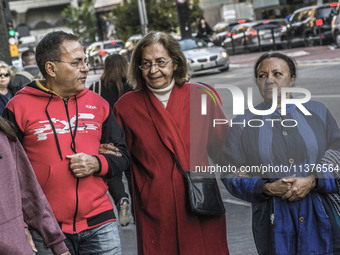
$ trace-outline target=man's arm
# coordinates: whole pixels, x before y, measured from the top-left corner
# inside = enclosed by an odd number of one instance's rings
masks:
[[[122,172],[128,169],[130,164],[130,157],[126,143],[125,139],[125,135],[117,120],[114,116],[112,112],[110,112],[107,118],[103,124],[102,131],[101,144],[110,144],[108,143],[114,144],[115,147],[118,148],[120,155],[115,155],[111,153],[107,154],[99,155],[98,157],[101,166],[99,171],[94,174],[96,175],[105,176],[109,178]]]

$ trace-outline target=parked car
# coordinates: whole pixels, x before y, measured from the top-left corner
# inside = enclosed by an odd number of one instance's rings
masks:
[[[241,24],[246,22],[250,22],[250,20],[246,19],[241,19],[236,21],[230,22],[224,22],[226,21],[219,22],[213,26],[213,29],[215,33],[215,37],[214,44],[218,46],[221,46],[223,41],[225,40],[228,35],[228,32],[230,35],[230,32],[236,25]]]
[[[187,60],[189,71],[191,75],[197,74],[208,71],[219,71],[228,70],[230,62],[229,57],[226,50],[221,47],[217,47],[210,43],[208,44],[204,41],[200,39],[196,38],[187,39],[179,40],[179,43]]]
[[[333,38],[335,43],[336,43],[337,47],[340,48],[340,5],[337,3],[336,3],[332,5],[337,7],[331,23],[332,31]]]
[[[236,26],[232,29],[230,33],[221,45],[230,52],[236,53],[256,51],[270,49],[276,49],[283,46],[280,39],[280,34],[282,27],[286,25],[286,19],[272,19],[270,20],[262,20],[244,23]]]
[[[108,41],[104,41],[92,43],[87,49],[86,52],[90,65],[90,67],[103,67],[104,62],[107,56],[114,54],[117,54],[123,49],[124,45],[124,41],[122,40],[112,40]]]
[[[280,36],[282,41],[287,41],[289,45],[294,46],[304,45],[305,46],[312,46],[318,43],[322,44],[325,43],[331,43],[333,40],[331,29],[331,22],[333,17],[335,13],[335,4],[325,4],[327,5],[312,6],[301,8],[294,11],[289,20],[287,26],[283,27],[282,31]]]

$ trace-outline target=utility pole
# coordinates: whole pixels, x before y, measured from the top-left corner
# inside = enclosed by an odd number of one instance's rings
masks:
[[[182,39],[188,38],[192,38],[191,31],[189,15],[189,12],[187,0],[176,0],[177,9],[181,35]]]
[[[9,41],[8,43],[9,37],[7,25],[7,21],[5,17],[5,12],[7,12],[8,11],[4,9],[7,8],[8,8],[8,4],[7,0],[1,0],[0,9],[0,45],[2,45],[0,48],[0,60],[1,60],[5,61],[8,65],[12,65],[12,61],[10,52],[9,47]]]
[[[139,13],[141,26],[142,35],[144,36],[145,35],[148,33],[148,21],[146,9],[145,5],[145,1],[143,0],[137,0],[138,4]]]

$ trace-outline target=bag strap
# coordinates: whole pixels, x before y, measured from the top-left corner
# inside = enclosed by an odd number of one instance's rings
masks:
[[[101,95],[101,78],[98,82],[98,94]],[[92,87],[92,91],[97,93],[96,90],[96,88],[97,82],[93,82]]]
[[[101,79],[99,79],[98,86],[98,94],[101,95]]]
[[[176,155],[164,144],[165,146],[169,151],[176,163],[179,168],[182,172],[184,174],[185,172],[178,159]]]

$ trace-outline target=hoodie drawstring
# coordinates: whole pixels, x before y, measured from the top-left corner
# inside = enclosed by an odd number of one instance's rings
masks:
[[[72,127],[70,121],[69,114],[67,114],[68,121],[70,129],[70,132],[72,140],[71,144],[71,148],[74,153],[78,153],[76,151],[76,145],[75,141],[76,135],[78,124],[78,107],[77,98],[78,97],[74,96],[76,107],[76,117],[75,128],[72,134]]]
[[[56,130],[53,123],[52,119],[51,119],[49,114],[48,111],[48,107],[53,97],[53,95],[51,95],[51,96],[47,105],[46,104],[45,112],[47,116],[49,122],[53,131],[54,136],[56,143],[59,155],[61,159],[62,161],[63,159],[63,158],[59,142]]]

